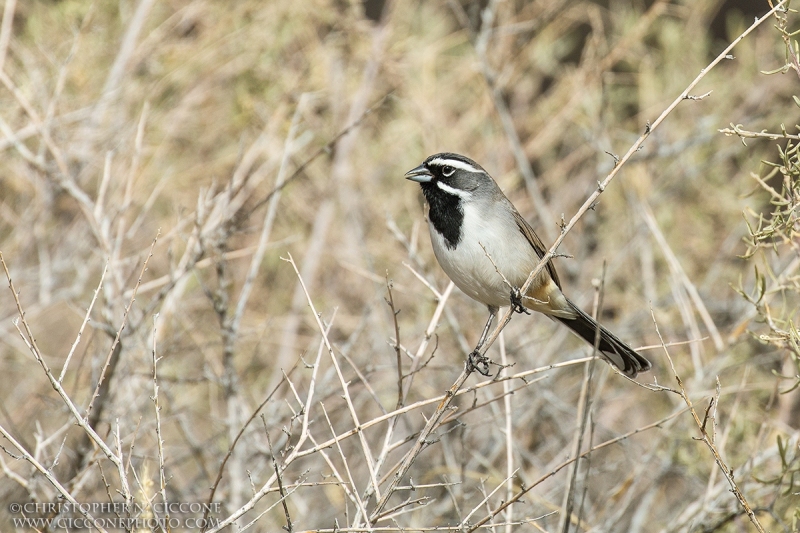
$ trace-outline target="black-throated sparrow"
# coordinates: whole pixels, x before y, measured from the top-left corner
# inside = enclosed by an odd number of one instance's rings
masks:
[[[605,359],[631,378],[651,368],[651,363],[581,310],[562,293],[561,285],[553,263],[549,262],[536,278],[523,298],[518,291],[547,250],[532,228],[503,193],[490,175],[479,165],[467,157],[451,153],[440,153],[429,157],[419,166],[408,172],[404,177],[419,183],[429,206],[428,221],[433,250],[440,265],[457,286],[470,297],[486,305],[490,315],[477,346],[470,356],[467,364],[486,375],[488,368],[485,360],[478,357],[492,322],[500,307],[510,305],[518,312],[526,312],[525,306],[562,323],[593,346],[599,328],[599,350]]]

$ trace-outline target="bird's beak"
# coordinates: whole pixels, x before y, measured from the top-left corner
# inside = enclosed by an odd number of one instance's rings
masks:
[[[426,168],[424,164],[421,165],[409,171],[405,175],[406,179],[420,183],[424,183],[429,182],[433,179],[432,173]]]

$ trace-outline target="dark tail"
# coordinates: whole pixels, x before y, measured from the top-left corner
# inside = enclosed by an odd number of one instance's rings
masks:
[[[576,313],[576,318],[553,317],[564,324],[591,345],[594,346],[598,327],[600,331],[599,350],[604,358],[626,375],[632,378],[636,376],[638,372],[644,372],[651,369],[651,363],[623,342],[606,328],[601,325],[570,301],[567,300]]]

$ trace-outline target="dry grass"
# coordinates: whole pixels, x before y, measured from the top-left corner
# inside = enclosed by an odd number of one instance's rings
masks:
[[[212,519],[259,531],[414,531],[487,529],[494,531],[797,531],[799,393],[779,395],[795,381],[774,374],[794,372],[790,335],[777,341],[771,315],[789,333],[799,304],[797,240],[752,242],[742,211],[753,221],[773,212],[774,195],[750,175],[767,176],[785,139],[727,137],[717,130],[738,124],[747,131],[795,132],[797,72],[763,75],[791,61],[774,17],[754,30],[693,91],[664,120],[564,238],[556,264],[569,297],[591,310],[602,275],[602,321],[655,362],[639,386],[588,358],[591,352],[564,329],[540,316],[514,317],[487,355],[510,365],[494,381],[467,374],[457,395],[446,398],[483,326],[486,310],[449,286],[431,253],[418,188],[401,177],[430,153],[447,150],[467,154],[488,169],[549,245],[609,173],[650,124],[753,19],[721,2],[602,2],[580,1],[388,3],[381,24],[365,19],[361,3],[309,1],[7,2],[0,34],[0,149],[0,250],[16,292],[0,297],[2,380],[0,395],[0,522],[13,528],[15,502],[206,502],[221,502]],[[761,280],[774,289],[754,305],[733,288],[751,293]],[[790,197],[771,176],[766,185]],[[391,481],[405,457],[408,471]],[[799,27],[791,13],[785,29]]]

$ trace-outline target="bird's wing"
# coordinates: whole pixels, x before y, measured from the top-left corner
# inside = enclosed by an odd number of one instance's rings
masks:
[[[515,221],[520,231],[536,252],[538,257],[541,259],[546,254],[547,250],[541,240],[527,221],[520,215],[518,211],[513,210]],[[560,290],[561,284],[554,265],[552,261],[548,261],[546,267],[548,273]]]

